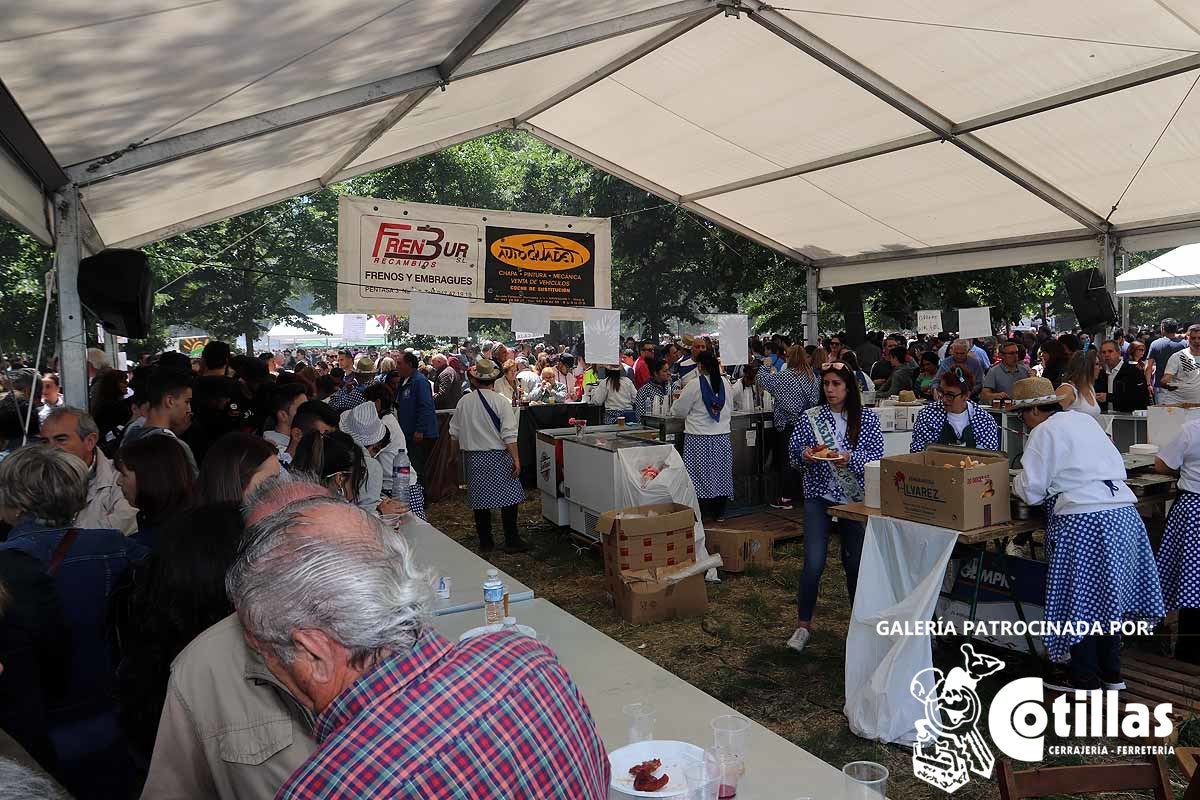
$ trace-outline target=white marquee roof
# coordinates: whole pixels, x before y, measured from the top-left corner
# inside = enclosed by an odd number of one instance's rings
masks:
[[[1167,297],[1200,296],[1200,244],[1191,244],[1177,248],[1116,277],[1116,294],[1120,296],[1154,296]]]
[[[793,0],[775,9],[753,0],[322,0],[300,3],[276,0],[6,0],[0,41],[0,131],[13,159],[0,152],[0,211],[47,239],[42,190],[77,182],[95,233],[109,246],[136,246],[504,128],[514,126],[788,256],[820,267],[821,286],[1094,255],[1105,232],[1134,249],[1200,240],[1200,91],[1200,0]]]

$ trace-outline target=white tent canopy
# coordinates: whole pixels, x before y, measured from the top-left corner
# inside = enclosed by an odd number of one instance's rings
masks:
[[[1200,244],[1192,244],[1177,248],[1118,276],[1116,280],[1117,295],[1125,297],[1158,296],[1173,297],[1200,296]]]
[[[278,0],[11,0],[0,34],[0,139],[19,168],[0,158],[0,211],[48,240],[44,193],[62,192],[68,207],[80,187],[82,247],[140,245],[504,128],[515,127],[814,269],[809,288],[810,312],[820,286],[1099,255],[1108,276],[1116,248],[1141,249],[1200,241],[1200,91],[1200,2],[1190,0],[1007,0],[998,3],[933,0],[798,0],[778,9],[754,0],[353,0],[289,3]]]

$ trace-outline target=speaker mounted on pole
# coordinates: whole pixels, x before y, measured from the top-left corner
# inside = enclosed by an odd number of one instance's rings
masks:
[[[1105,285],[1103,276],[1097,268],[1091,268],[1067,273],[1065,282],[1068,295],[1081,330],[1090,332],[1108,325],[1116,325],[1118,321],[1118,313],[1112,296]]]
[[[153,300],[152,279],[147,257],[142,251],[127,249],[106,249],[95,255],[81,260],[78,273],[78,290],[82,304],[97,316],[108,333],[135,339],[144,338],[149,335]]]

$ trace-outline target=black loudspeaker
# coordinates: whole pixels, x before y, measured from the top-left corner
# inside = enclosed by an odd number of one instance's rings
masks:
[[[81,302],[100,319],[108,333],[135,339],[145,338],[149,334],[153,297],[150,269],[146,255],[139,250],[119,249],[108,249],[80,261],[78,277],[78,289]]]
[[[1066,288],[1079,326],[1083,331],[1107,325],[1117,325],[1118,315],[1112,296],[1105,286],[1103,277],[1098,269],[1091,268],[1067,273],[1066,280]]]

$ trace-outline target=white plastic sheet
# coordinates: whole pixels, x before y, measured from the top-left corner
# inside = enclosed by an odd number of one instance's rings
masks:
[[[350,342],[360,341],[364,339],[366,334],[366,315],[360,314],[344,314],[343,321],[342,335],[344,339]]]
[[[411,334],[421,333],[448,336],[468,336],[467,298],[440,296],[434,301],[411,303],[409,311],[409,328]]]
[[[747,315],[721,315],[718,319],[718,332],[720,340],[720,359],[723,366],[747,365],[749,361],[748,351],[749,325]]]
[[[585,357],[589,364],[620,364],[619,346],[620,338],[620,311],[586,309],[583,318]]]
[[[522,340],[538,338],[550,334],[551,312],[550,307],[533,304],[521,303],[511,303],[512,321],[511,328],[517,340]]]
[[[619,507],[627,507],[672,502],[691,507],[695,514],[695,555],[698,562],[708,558],[700,509],[693,482],[678,451],[671,444],[659,447],[627,448],[616,451],[620,466],[616,496]],[[660,470],[657,477],[643,485],[641,471],[645,466],[654,466]]]
[[[990,307],[982,307],[980,308],[965,308],[959,309],[959,336],[971,338],[980,337],[988,337],[994,335],[994,330],[991,322]]]
[[[845,711],[851,731],[860,737],[891,743],[911,743],[916,741],[916,721],[924,717],[924,707],[909,692],[910,683],[920,670],[932,667],[931,643],[927,636],[884,636],[877,631],[878,623],[930,621],[958,534],[948,529],[885,517],[872,517],[867,524],[855,600],[846,645]]]

